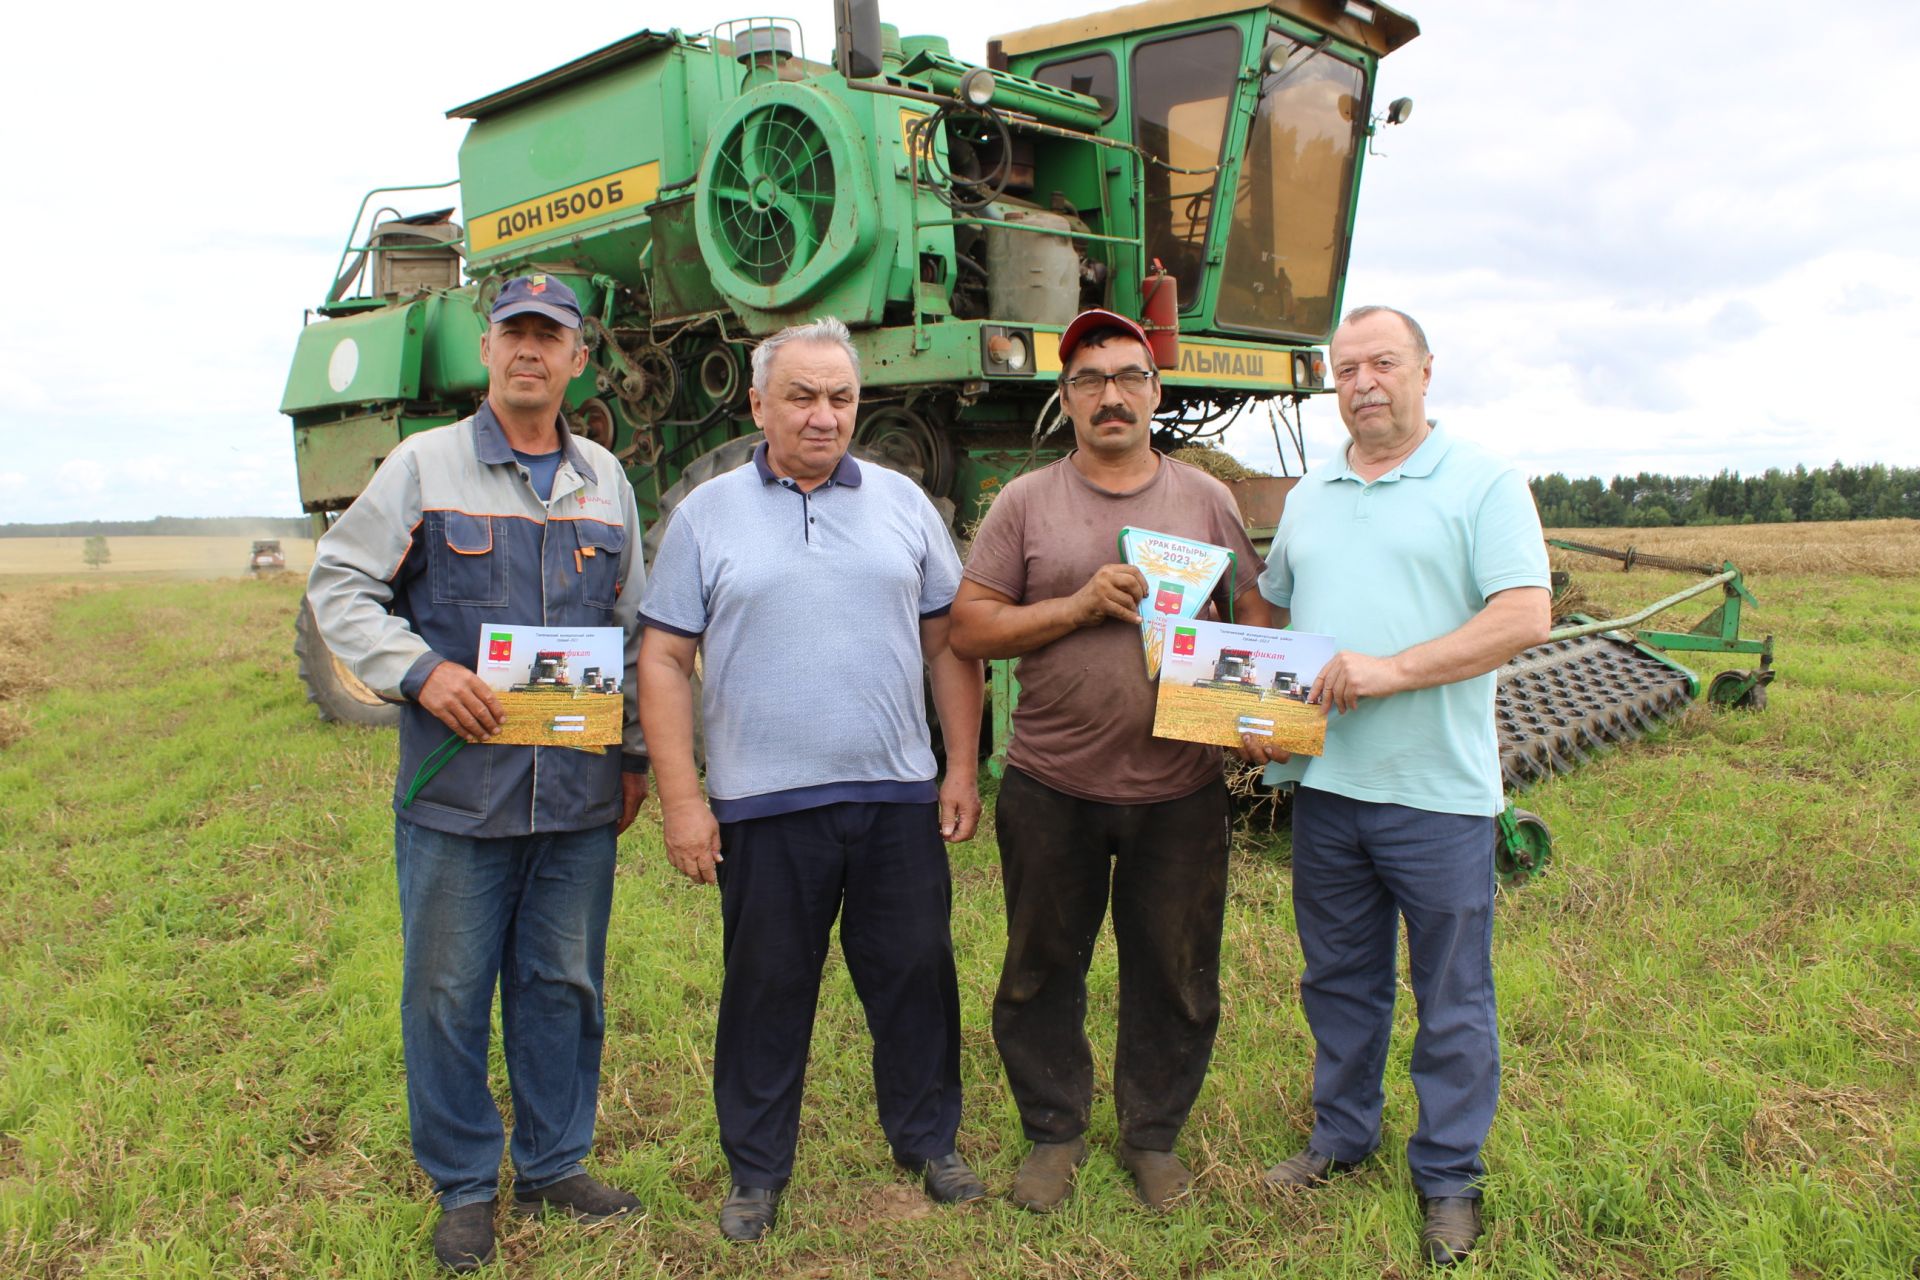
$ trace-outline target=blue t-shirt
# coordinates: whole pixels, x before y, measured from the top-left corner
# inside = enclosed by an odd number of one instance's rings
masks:
[[[1289,495],[1260,588],[1267,600],[1290,611],[1290,629],[1331,635],[1339,648],[1384,658],[1465,625],[1498,590],[1549,586],[1549,569],[1538,515],[1524,477],[1517,469],[1436,427],[1404,463],[1369,483],[1360,480],[1343,457],[1309,474]],[[1443,813],[1492,815],[1503,807],[1493,703],[1498,674],[1491,672],[1465,681],[1361,701],[1352,713],[1330,712],[1324,755],[1270,765],[1263,779],[1270,785],[1288,781],[1368,802],[1393,803]]]
[[[532,487],[543,502],[550,501],[554,480],[564,452],[557,449],[551,452],[540,454],[530,454],[514,449],[514,457],[527,469]]]

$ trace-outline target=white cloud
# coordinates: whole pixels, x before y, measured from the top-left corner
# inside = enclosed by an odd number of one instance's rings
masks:
[[[1421,316],[1439,353],[1431,404],[1436,415],[1538,471],[1715,470],[1830,461],[1920,463],[1920,421],[1903,395],[1861,411],[1837,384],[1868,351],[1878,369],[1898,368],[1920,340],[1920,166],[1903,96],[1920,74],[1920,5],[1870,2],[1818,14],[1781,0],[1684,6],[1637,0],[1601,7],[1564,0],[1404,0],[1425,33],[1384,63],[1379,97],[1413,96],[1414,119],[1382,133],[1363,179],[1347,303],[1386,301]],[[55,483],[4,484],[6,519],[291,512],[297,509],[290,427],[276,410],[303,310],[324,294],[358,200],[372,185],[448,179],[466,126],[443,111],[653,24],[699,31],[745,10],[707,0],[647,12],[615,5],[574,7],[563,22],[482,1],[451,22],[434,8],[346,0],[321,8],[28,5],[9,29],[20,48],[74,53],[18,59],[0,85],[11,169],[49,199],[0,203],[0,237],[27,249],[9,262],[9,281],[36,301],[0,317],[0,439],[56,441]],[[941,31],[961,57],[979,58],[990,34],[1083,13],[1078,0],[996,0],[956,10],[919,0],[886,0],[883,16],[906,32]],[[1345,438],[1330,400],[1306,410],[1310,456],[1327,455]],[[828,4],[794,5],[816,57],[832,44]],[[1265,422],[1236,426],[1232,441],[1249,459],[1273,458]]]

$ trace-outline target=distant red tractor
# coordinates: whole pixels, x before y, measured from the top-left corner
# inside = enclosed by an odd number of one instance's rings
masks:
[[[248,573],[255,574],[281,572],[286,569],[286,562],[280,541],[270,540],[254,540],[247,567]]]

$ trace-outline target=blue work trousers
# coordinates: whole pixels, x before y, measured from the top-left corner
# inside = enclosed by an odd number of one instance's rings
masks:
[[[1432,812],[1392,804],[1370,803],[1302,786],[1293,806],[1293,902],[1305,963],[1301,987],[1303,1007],[1316,1043],[1313,1096],[1316,1120],[1310,1147],[1341,1161],[1358,1161],[1379,1146],[1385,1069],[1396,991],[1396,950],[1400,917],[1406,920],[1411,978],[1419,1015],[1409,1071],[1419,1104],[1418,1124],[1406,1150],[1415,1189],[1428,1197],[1478,1196],[1484,1169],[1479,1153],[1492,1124],[1498,1091],[1499,1057],[1491,956],[1494,819]]]
[[[401,1017],[411,1135],[416,1159],[435,1184],[444,1210],[496,1197],[505,1127],[487,1085],[492,992],[500,990],[504,1055],[515,1116],[511,1151],[518,1189],[531,1191],[579,1173],[592,1141],[604,1032],[603,975],[617,836],[611,823],[585,830],[495,838],[450,835],[396,818],[395,845],[404,945]]]

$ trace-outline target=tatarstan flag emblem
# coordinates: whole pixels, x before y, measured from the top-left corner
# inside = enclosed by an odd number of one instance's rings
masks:
[[[1175,628],[1172,648],[1175,655],[1190,656],[1195,654],[1196,634],[1196,628]]]
[[[1183,584],[1163,581],[1160,585],[1155,598],[1153,607],[1155,611],[1170,614],[1177,614],[1181,611],[1185,588]]]
[[[506,663],[510,661],[512,638],[510,632],[489,633],[489,639],[487,659],[490,663]]]

